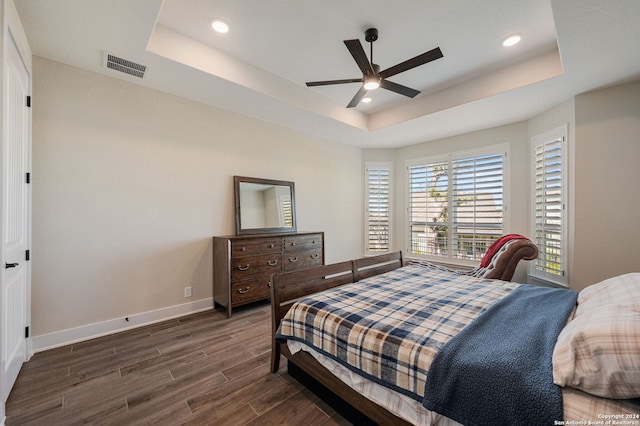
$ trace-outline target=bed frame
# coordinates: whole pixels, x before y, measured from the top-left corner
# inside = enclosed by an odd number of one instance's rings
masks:
[[[342,285],[355,282],[368,277],[384,273],[399,268],[405,264],[402,253],[398,251],[392,253],[301,270],[277,274],[273,276],[272,293],[272,338],[271,369],[273,373],[278,372],[281,355],[287,358],[289,366],[293,365],[359,412],[381,425],[409,425],[409,423],[364,397],[345,384],[319,363],[307,352],[301,351],[292,355],[289,351],[286,344],[276,342],[274,337],[281,320],[296,300],[307,295]]]

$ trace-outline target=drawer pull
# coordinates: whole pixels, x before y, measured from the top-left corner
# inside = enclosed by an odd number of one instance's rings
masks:
[[[314,259],[316,259],[321,255],[318,253],[314,253],[310,256]]]
[[[272,287],[272,283],[270,281],[268,284],[269,289],[270,288]]]
[[[275,244],[271,243],[273,244],[270,244],[269,248],[275,248]]]
[[[244,289],[237,289],[238,293],[243,294],[245,294],[249,292],[250,291],[250,287],[248,286]]]
[[[270,260],[267,262],[269,266],[273,266],[277,265],[278,261],[276,260]]]
[[[244,271],[248,270],[250,265],[248,264],[245,265],[247,266],[238,265],[238,270],[243,271]]]
[[[298,257],[289,257],[289,261],[292,263],[294,263],[298,261]]]
[[[246,247],[244,245],[240,250],[240,251],[245,252],[247,251]]]
[[[295,246],[297,244],[295,242],[291,242],[291,246]]]

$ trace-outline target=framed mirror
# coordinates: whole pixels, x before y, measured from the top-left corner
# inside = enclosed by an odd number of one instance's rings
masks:
[[[296,232],[295,196],[294,182],[236,176],[234,176],[236,235],[247,234]]]

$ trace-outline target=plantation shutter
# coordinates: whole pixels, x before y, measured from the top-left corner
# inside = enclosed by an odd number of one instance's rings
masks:
[[[412,254],[433,257],[435,261],[453,262],[471,265],[482,258],[488,247],[503,234],[505,218],[505,193],[506,147],[502,145],[487,148],[471,152],[453,153],[446,156],[412,160],[407,163],[409,244],[408,251]]]
[[[563,282],[566,255],[564,242],[565,210],[564,167],[565,161],[564,146],[565,136],[562,134],[554,137],[540,138],[534,139],[535,175],[534,202],[535,206],[534,229],[534,241],[539,249],[539,254],[534,264],[534,274],[555,281]]]
[[[293,227],[293,219],[292,202],[290,197],[286,197],[281,200],[281,210],[283,215],[284,223],[284,227]]]
[[[448,252],[448,237],[447,239],[449,194],[448,187],[448,175],[449,165],[448,160],[413,165],[408,167],[409,187],[409,211],[410,253],[434,256],[447,256]]]
[[[366,195],[366,252],[370,253],[390,251],[390,233],[391,199],[390,195],[391,173],[391,163],[385,163],[381,164],[375,163],[368,163],[366,169],[366,186],[367,190]]]
[[[457,259],[480,260],[490,244],[502,235],[504,202],[503,197],[504,188],[503,175],[504,153],[464,158],[453,160],[452,180],[452,237],[453,257]]]

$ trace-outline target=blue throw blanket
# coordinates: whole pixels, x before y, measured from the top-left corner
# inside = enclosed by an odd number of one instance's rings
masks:
[[[577,295],[574,291],[523,285],[488,309],[441,348],[430,367],[425,387],[424,406],[466,425],[553,425],[554,420],[563,420],[563,405],[561,389],[553,383],[552,368],[552,353],[556,341],[576,303]]]

